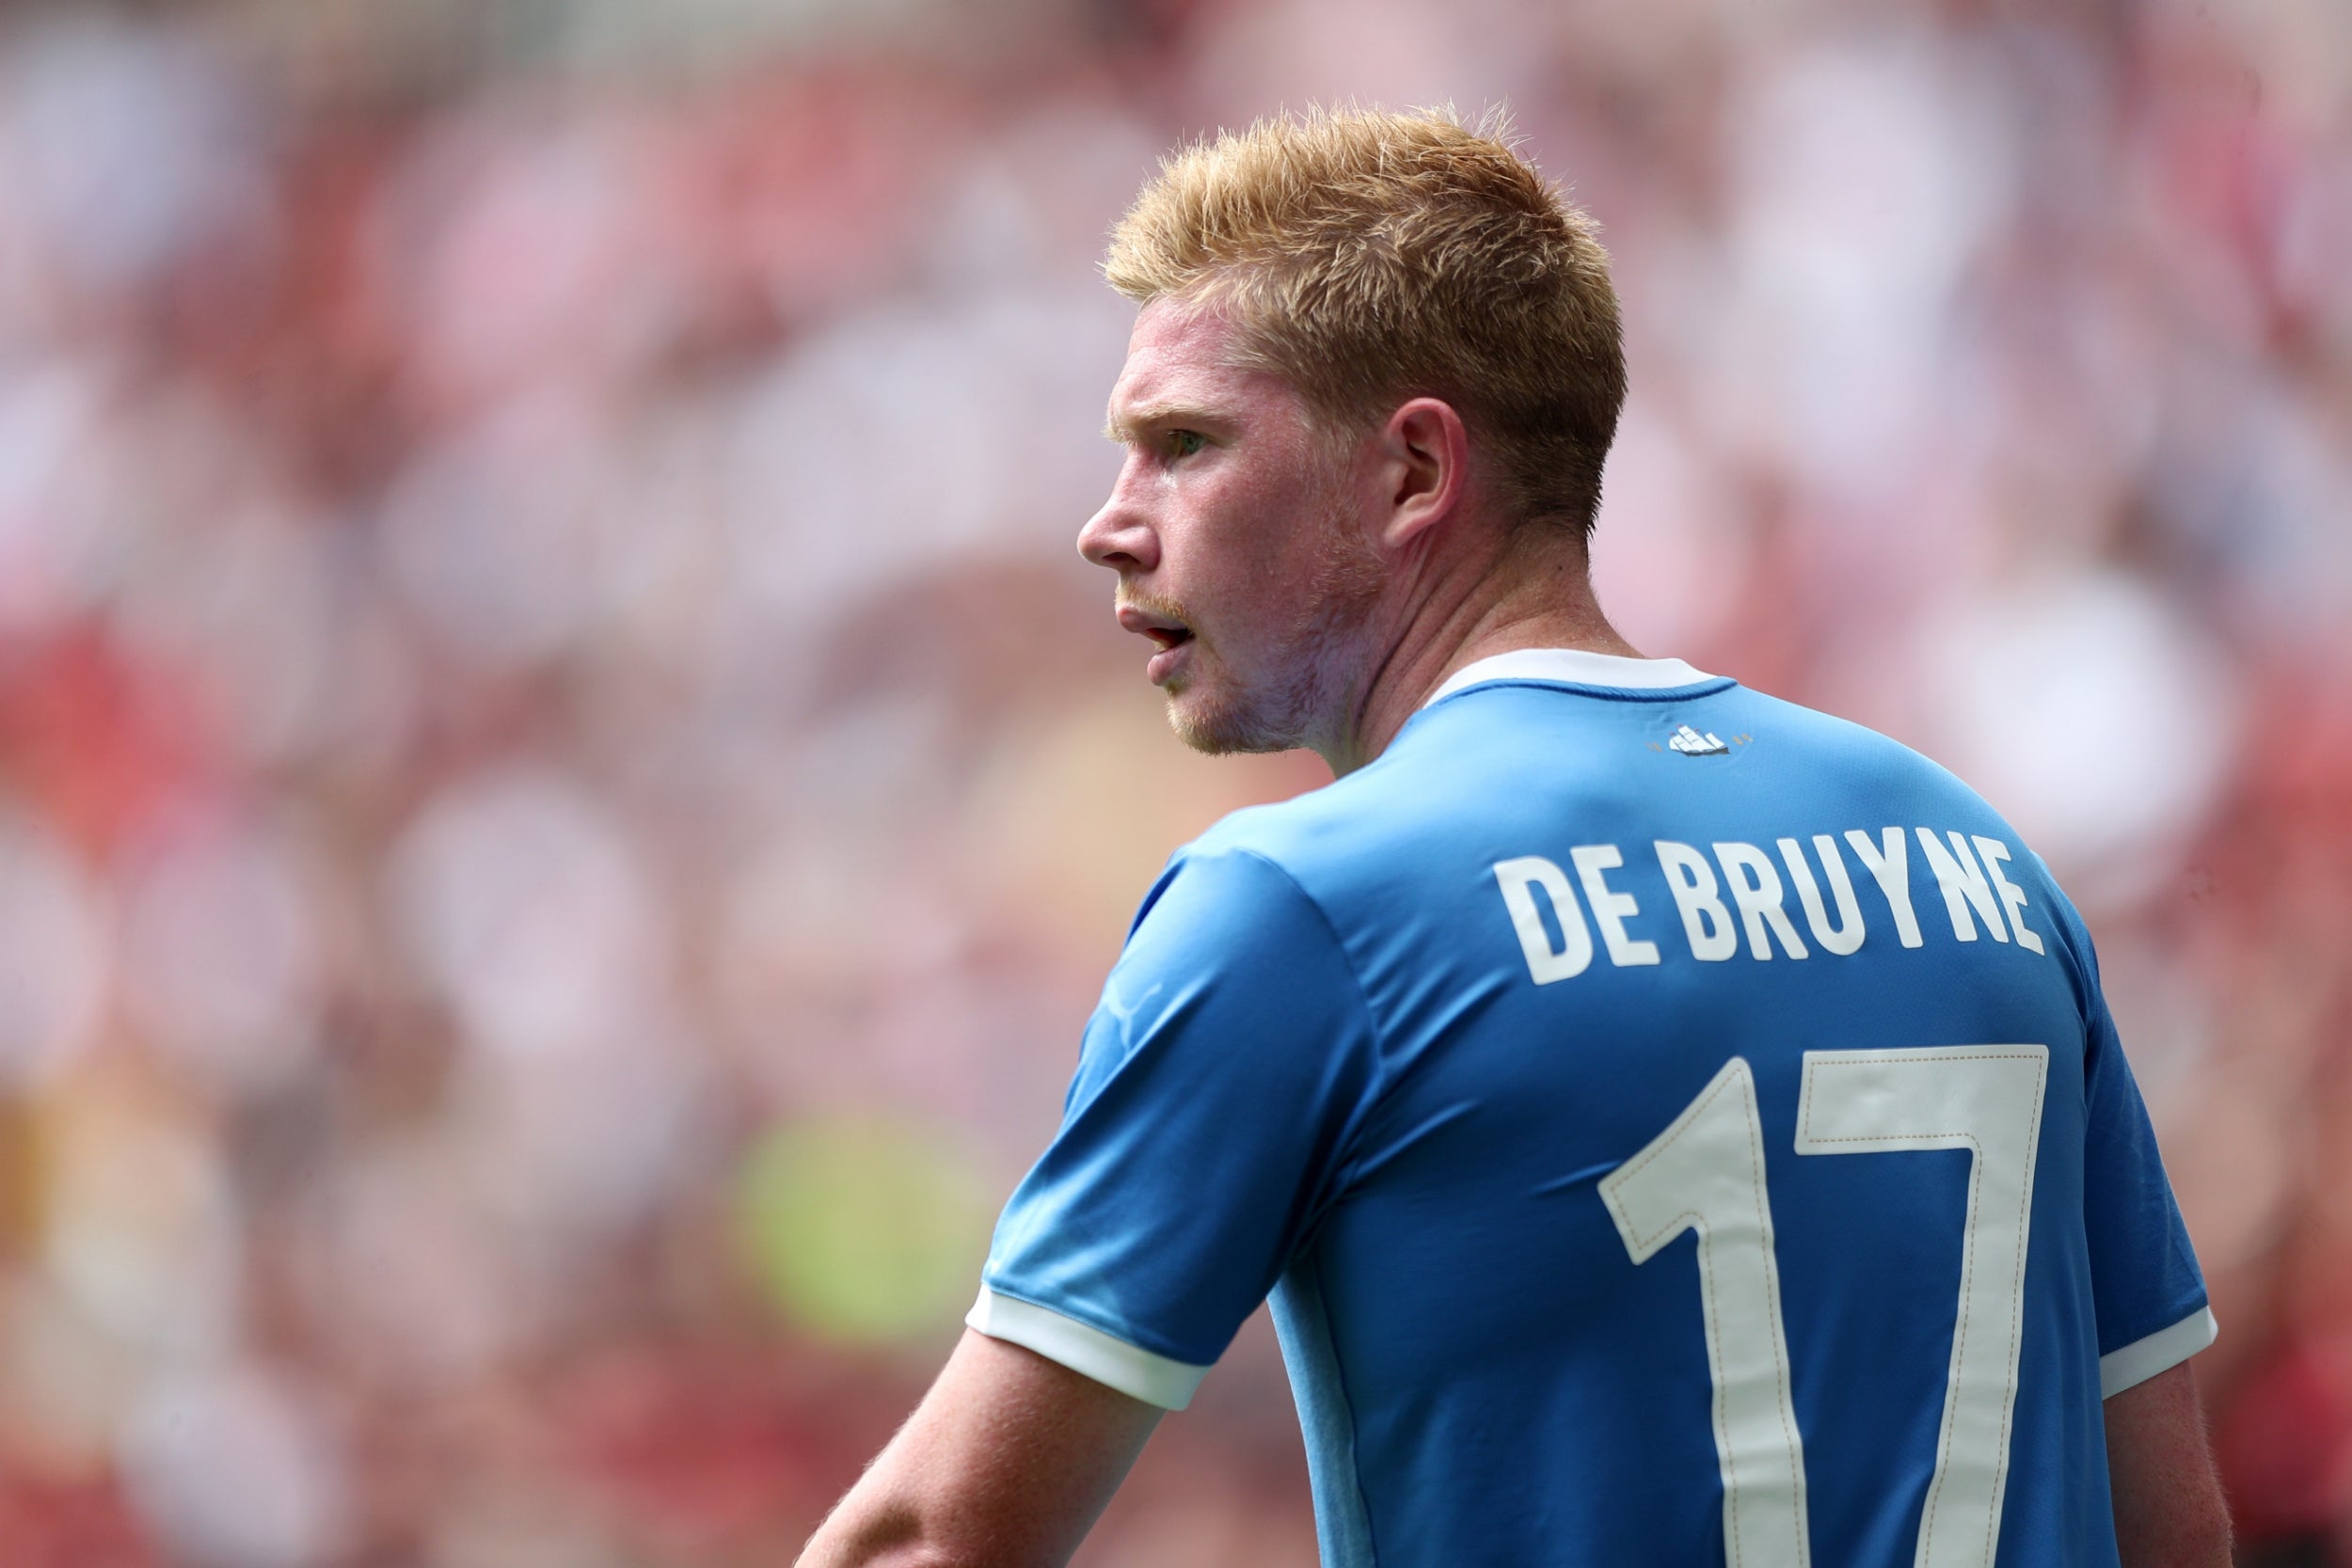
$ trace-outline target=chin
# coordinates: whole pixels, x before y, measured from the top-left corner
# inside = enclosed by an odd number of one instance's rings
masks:
[[[1182,690],[1169,690],[1167,695],[1167,714],[1171,730],[1186,747],[1208,755],[1278,752],[1297,748],[1304,742],[1264,722],[1263,717],[1250,711],[1248,705],[1223,694],[1203,690],[1197,686]]]

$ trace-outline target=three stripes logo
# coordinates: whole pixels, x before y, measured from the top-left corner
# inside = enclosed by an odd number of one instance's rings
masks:
[[[1712,733],[1702,734],[1687,724],[1681,724],[1667,744],[1672,750],[1686,755],[1693,756],[1727,754],[1731,748]]]

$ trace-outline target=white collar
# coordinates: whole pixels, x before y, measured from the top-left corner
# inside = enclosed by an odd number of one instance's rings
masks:
[[[1483,658],[1454,673],[1422,705],[1428,706],[1471,686],[1498,681],[1541,681],[1625,689],[1660,689],[1697,684],[1715,678],[1677,658],[1636,658],[1579,650],[1540,648],[1518,650]]]

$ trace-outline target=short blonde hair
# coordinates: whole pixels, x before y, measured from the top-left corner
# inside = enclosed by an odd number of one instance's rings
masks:
[[[1413,395],[1438,396],[1452,404],[1495,459],[1494,481],[1517,517],[1590,531],[1626,386],[1618,307],[1593,223],[1514,150],[1499,119],[1472,129],[1446,109],[1400,114],[1347,109],[1267,120],[1192,145],[1168,157],[1116,230],[1104,267],[1110,284],[1140,304],[1169,297],[1213,304],[1234,312],[1251,366],[1279,374],[1320,414],[1346,428],[1370,424]]]

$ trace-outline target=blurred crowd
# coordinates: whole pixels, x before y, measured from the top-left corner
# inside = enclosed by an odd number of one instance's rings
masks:
[[[1131,315],[1093,271],[1109,223],[1172,142],[1308,100],[1509,106],[1530,153],[1601,221],[1627,306],[1634,393],[1609,475],[1597,558],[1603,600],[1636,644],[1885,728],[1985,791],[2076,893],[2212,1284],[2222,1340],[2198,1362],[2249,1563],[2352,1563],[2352,12],[2328,0],[1549,5],[1516,0],[1035,0],[366,7],[228,1],[0,12],[0,1568],[700,1568],[783,1561],[927,1382],[972,1294],[992,1213],[1050,1131],[1099,978],[1161,859],[1228,809],[1322,783],[1311,758],[1196,759],[1176,745],[1072,539],[1117,465],[1097,433]],[[1313,1561],[1295,1416],[1262,1323],[1160,1435],[1083,1561],[1150,1568]]]

